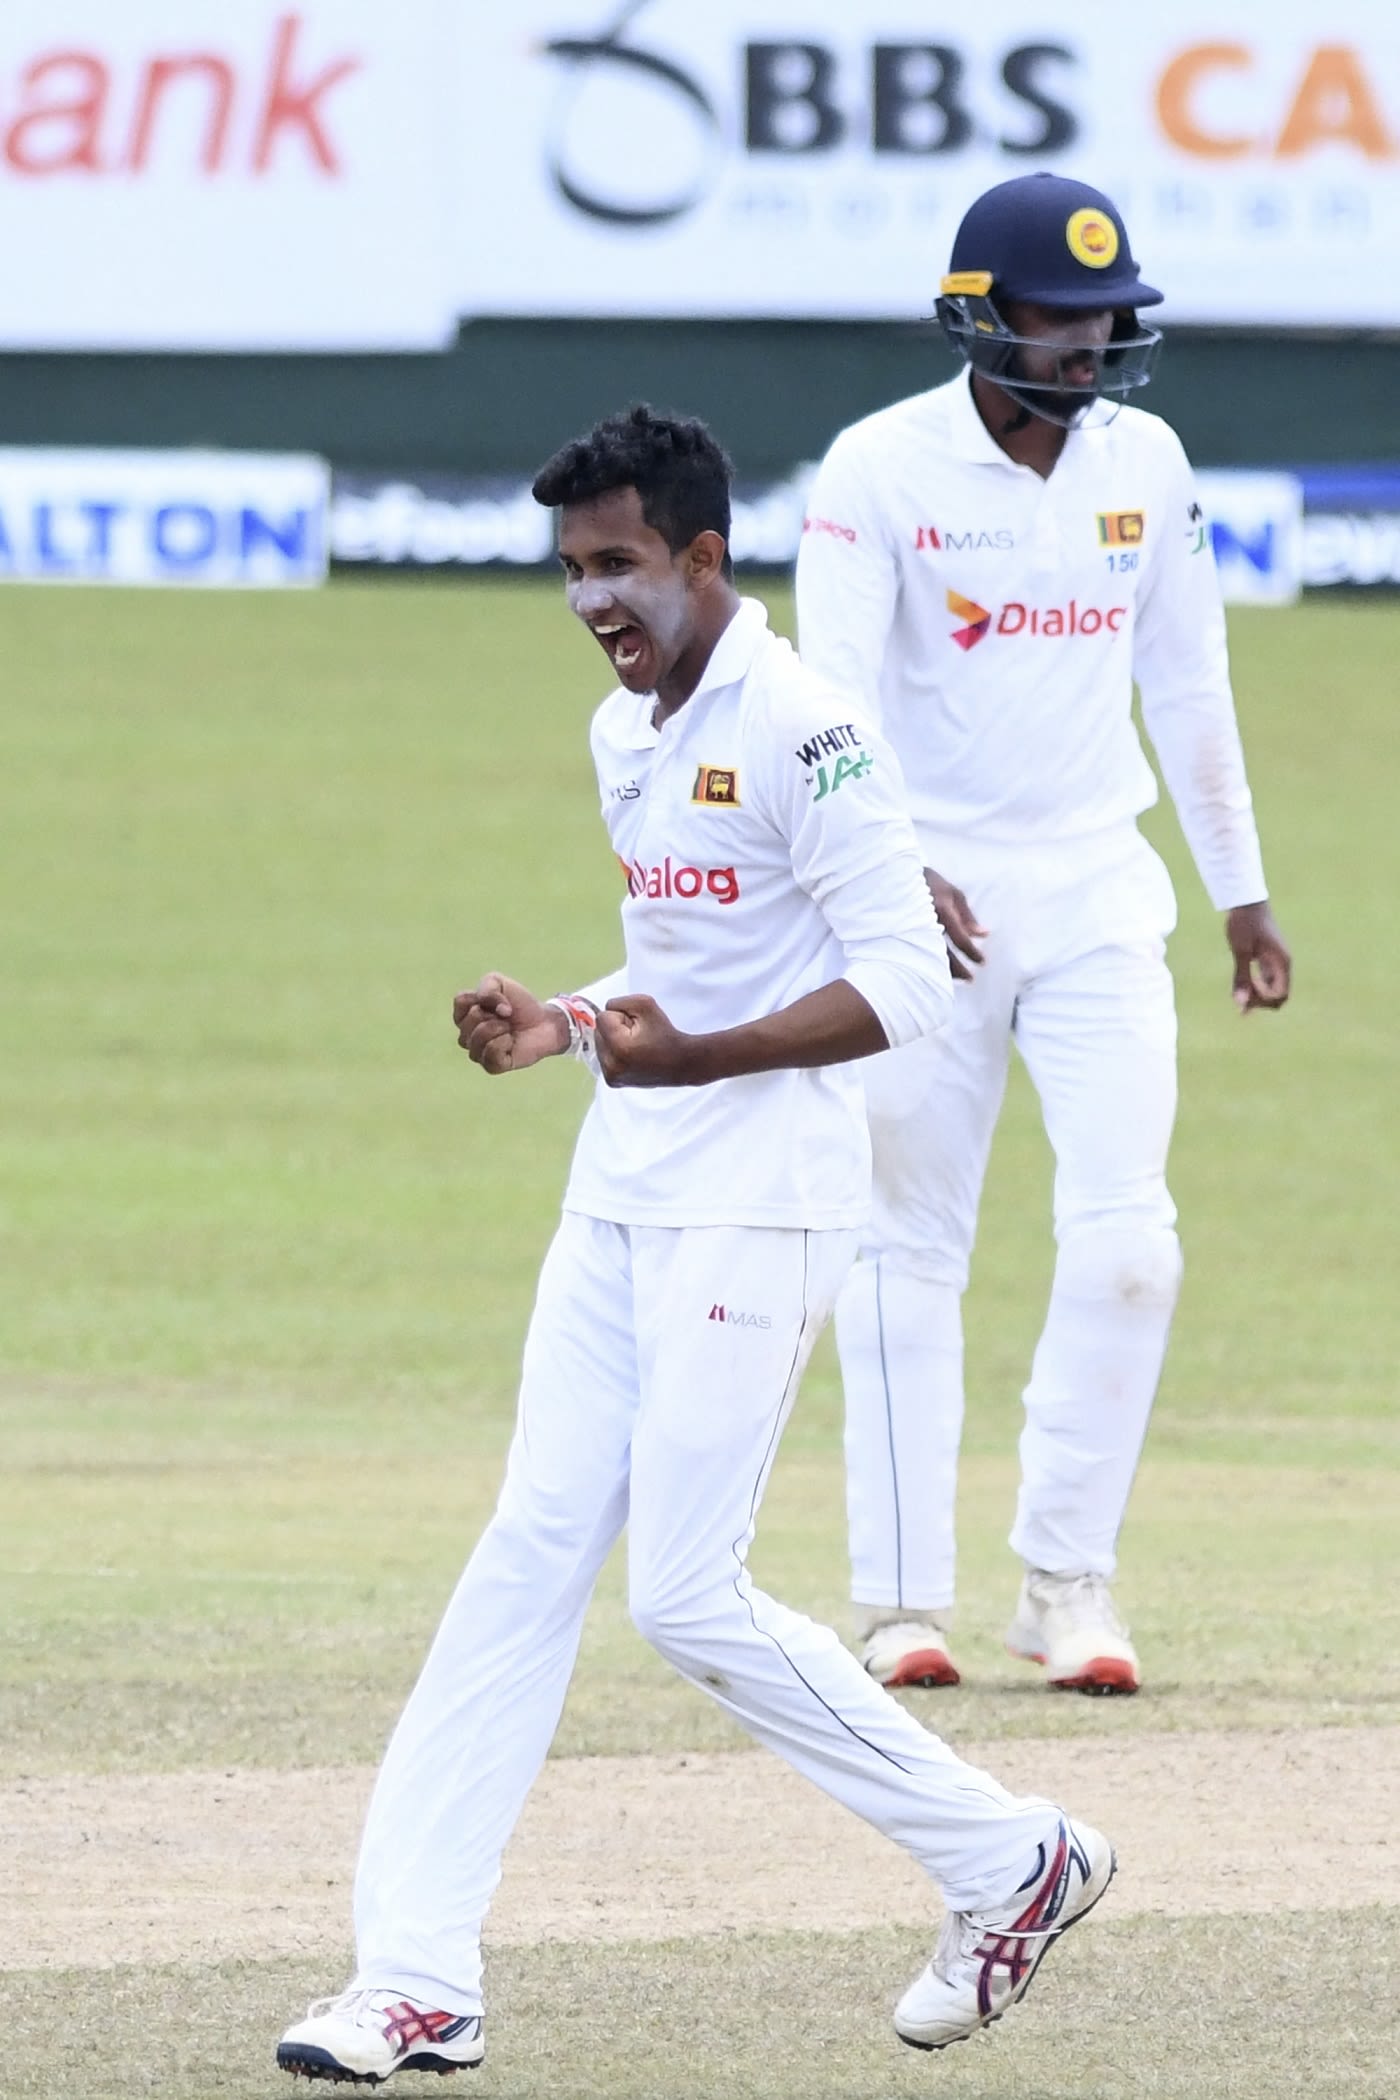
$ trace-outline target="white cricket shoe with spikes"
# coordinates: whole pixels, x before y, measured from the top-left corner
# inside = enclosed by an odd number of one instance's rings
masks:
[[[901,1998],[893,2016],[897,2034],[909,2045],[927,2050],[941,2049],[995,2022],[1024,1996],[1043,1959],[1060,1936],[1092,1909],[1106,1891],[1117,1866],[1112,1846],[1097,1830],[1062,1817],[1055,1839],[1041,1848],[1029,1875],[1006,1905],[985,1911],[948,1914],[931,1962]]]
[[[935,1616],[873,1610],[866,1615],[863,1625],[860,1658],[866,1671],[886,1688],[958,1686],[961,1676],[949,1652],[947,1631]]]
[[[353,1990],[311,2004],[306,2018],[289,2028],[277,2047],[277,2065],[291,2074],[319,2080],[376,2085],[401,2070],[446,2073],[479,2065],[485,2053],[482,2019],[431,2008],[392,1990]]]
[[[1014,1619],[1005,1637],[1009,1653],[1044,1665],[1049,1688],[1095,1695],[1133,1694],[1140,1688],[1140,1664],[1127,1629],[1116,1611],[1106,1577],[1090,1573],[1064,1575],[1030,1569],[1024,1578]]]

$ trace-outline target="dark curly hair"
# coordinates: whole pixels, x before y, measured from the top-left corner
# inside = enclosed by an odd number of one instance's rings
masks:
[[[730,461],[706,425],[698,419],[660,415],[644,403],[599,421],[587,434],[564,445],[539,470],[531,486],[534,499],[546,508],[581,503],[628,486],[638,489],[644,522],[662,535],[673,554],[681,551],[702,531],[715,530],[726,540],[725,575],[733,574],[727,547],[731,526],[730,487],[733,471]]]

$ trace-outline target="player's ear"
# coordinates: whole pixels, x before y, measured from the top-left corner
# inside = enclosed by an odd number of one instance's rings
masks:
[[[722,534],[707,528],[698,534],[686,550],[688,578],[693,588],[703,588],[721,574],[727,550],[727,544]]]

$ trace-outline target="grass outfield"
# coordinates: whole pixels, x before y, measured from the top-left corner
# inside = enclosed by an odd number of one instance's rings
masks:
[[[525,586],[349,586],[289,597],[6,590],[0,601],[8,680],[0,835],[9,963],[0,1014],[0,1613],[0,1775],[371,1761],[497,1486],[527,1308],[585,1096],[573,1068],[487,1085],[454,1046],[450,994],[493,965],[549,990],[615,959],[617,878],[598,818],[584,732],[605,668],[552,589]],[[1389,788],[1400,609],[1356,602],[1233,616],[1237,684],[1273,890],[1297,959],[1297,1003],[1279,1019],[1234,1014],[1226,950],[1166,812],[1149,821],[1179,880],[1183,1104],[1173,1168],[1189,1271],[1168,1370],[1126,1536],[1122,1594],[1149,1668],[1149,1692],[1116,1706],[1045,1698],[996,1645],[1015,1587],[1007,1548],[1020,1394],[1050,1275],[1049,1162],[1019,1074],[999,1132],[969,1308],[969,1422],[962,1508],[965,1688],[935,1718],[954,1737],[1400,1721],[1400,1304],[1396,1292],[1396,977],[1388,951],[1400,859]],[[604,1578],[558,1748],[571,1752],[723,1747],[734,1735],[631,1634],[615,1565]],[[786,1600],[839,1617],[845,1585],[835,1379],[824,1352],[799,1405],[761,1523],[754,1570]],[[1139,2082],[1061,2052],[1046,2091],[1283,2094],[1296,2057],[1268,2016],[1263,1977],[1303,1958],[1281,1922],[1248,1989],[1258,2066],[1172,2083],[1166,2013],[1146,2007]],[[774,2084],[760,2032],[668,2087],[642,2022],[589,2033],[589,2092],[856,2093],[860,2050]],[[1218,1920],[1182,1931],[1195,2051],[1237,2029],[1222,1975],[1238,1961]],[[84,2084],[88,2093],[186,2089],[200,2042],[154,1972],[142,1972],[171,2084]],[[1358,2054],[1347,2008],[1309,2090],[1381,2093]],[[719,1950],[676,1956],[716,2020],[728,1982]],[[554,1954],[507,1963],[508,1993],[549,1993]],[[15,2090],[48,2096],[71,2088],[39,2049]],[[958,2067],[950,2092],[1041,2091]],[[262,2016],[260,1983],[205,1977]],[[810,1957],[814,2004],[840,1958],[827,1946]],[[924,2089],[919,2059],[888,2077],[889,2092]],[[551,2090],[543,2062],[500,2091]],[[1129,1975],[1138,1923],[1111,1942]],[[1331,1969],[1306,1986],[1331,2003]],[[1329,1960],[1352,1938],[1327,1925]]]
[[[481,2100],[877,2100],[1299,2100],[1393,2100],[1395,2027],[1384,1980],[1396,1950],[1392,1913],[1371,1910],[1328,1921],[1325,1933],[1304,1916],[1242,1933],[1234,1919],[1145,1919],[1070,1936],[1014,2017],[982,2037],[935,2057],[890,2044],[886,2004],[927,1956],[911,1932],[864,1934],[855,1960],[844,1939],[804,1934],[600,1949],[551,1946],[503,1951],[493,1966],[491,2021],[514,2036],[508,2066],[492,2040],[483,2072],[448,2084],[409,2075],[392,2081],[394,2095]],[[296,2004],[323,1990],[324,1977],[303,1965],[227,1964],[198,1976],[179,1966],[118,1975],[60,1974],[52,1980],[69,2048],[94,2052],[73,2081],[55,2065],[51,2029],[6,2042],[6,2100],[48,2100],[74,2092],[89,2100],[148,2100],[149,2094],[266,2100],[294,2089],[270,2067],[269,2043]],[[125,2059],[112,2052],[113,2033],[130,2039]]]

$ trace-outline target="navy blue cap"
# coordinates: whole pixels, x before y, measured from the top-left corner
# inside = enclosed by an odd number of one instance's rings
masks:
[[[992,293],[1049,307],[1104,309],[1160,304],[1164,294],[1141,281],[1122,219],[1109,198],[1090,185],[1044,171],[1011,179],[985,192],[968,208],[955,237],[944,292],[973,289],[948,280],[989,273]]]

